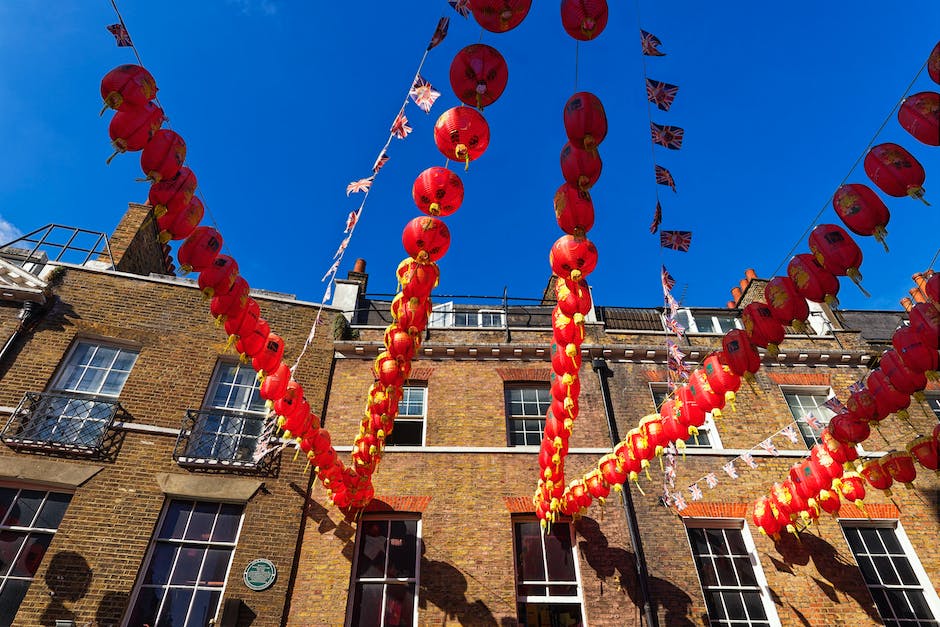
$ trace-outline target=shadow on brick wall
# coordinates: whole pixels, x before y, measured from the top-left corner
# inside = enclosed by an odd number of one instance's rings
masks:
[[[774,545],[782,560],[769,556],[777,571],[798,575],[793,569],[793,565],[806,566],[811,562],[822,579],[812,575],[812,580],[834,605],[842,603],[838,593],[851,597],[871,618],[876,624],[880,624],[881,620],[857,566],[838,552],[833,545],[812,533],[802,533],[798,539],[791,534],[781,534],[781,538]],[[811,625],[811,622],[790,604],[788,604],[804,625]],[[775,595],[775,603],[783,605],[782,601]]]
[[[95,625],[99,627],[117,627],[120,623],[122,617],[127,607],[129,600],[129,594],[125,592],[116,592],[113,591],[105,593],[97,608]]]
[[[635,554],[618,547],[611,547],[597,521],[588,517],[582,517],[575,525],[579,537],[583,538],[578,544],[580,552],[602,583],[610,579],[617,588],[627,593],[636,608],[637,614],[634,622],[639,625],[642,605],[637,578]],[[656,610],[666,613],[661,623],[670,627],[691,627],[696,624],[688,618],[692,600],[685,591],[671,582],[657,577],[649,577],[650,594]]]
[[[93,576],[92,571],[84,557],[76,552],[62,551],[55,554],[50,561],[44,578],[51,595],[51,600],[39,619],[40,624],[54,626],[57,620],[67,620],[76,621],[76,614],[66,606],[77,601],[86,595],[90,587]]]

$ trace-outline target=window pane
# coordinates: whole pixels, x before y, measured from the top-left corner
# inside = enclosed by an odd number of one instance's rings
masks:
[[[739,558],[734,558],[733,560],[739,580],[741,586],[757,586],[757,580],[749,558],[747,557],[741,557]]]
[[[719,585],[730,586],[734,586],[738,585],[731,559],[727,557],[716,557],[714,560],[715,567],[718,575]]]
[[[170,544],[162,543],[158,543],[155,547],[148,567],[145,573],[143,584],[150,584],[163,585],[168,581],[170,572],[177,552],[178,547]]]
[[[13,568],[10,573],[11,576],[32,578],[38,569],[42,559],[52,539],[52,534],[30,534],[27,539]]]
[[[583,623],[580,605],[574,604],[559,604],[555,603],[549,604],[521,603],[518,606],[518,620],[521,627],[553,627],[557,626],[574,627],[580,627]]]
[[[723,595],[726,611],[729,619],[746,620],[747,618],[743,600],[740,593],[736,591],[731,592],[725,592]]]
[[[130,614],[129,625],[135,625],[154,624],[160,601],[155,588],[143,587],[140,591],[134,606]]]
[[[203,586],[223,586],[225,582],[226,574],[232,553],[232,549],[223,549],[209,548],[206,553],[205,562],[203,566],[198,585]]]
[[[197,591],[191,609],[189,620],[186,624],[186,627],[204,627],[208,625],[210,620],[213,619],[217,611],[219,602],[221,595],[221,591]]]
[[[27,536],[25,533],[12,531],[0,531],[0,575],[6,575],[17,556]]]
[[[0,523],[7,524],[4,520],[12,505],[18,490],[13,488],[0,488]]]
[[[57,529],[63,518],[66,510],[70,501],[71,495],[62,493],[49,493],[43,506],[41,511],[34,524],[36,528]]]
[[[186,532],[185,539],[189,540],[206,541],[210,539],[212,529],[219,506],[215,503],[200,502],[194,507]]]
[[[900,619],[914,619],[915,615],[908,602],[904,590],[892,589],[887,589],[885,592],[892,609],[896,617]]]
[[[717,591],[711,591],[706,594],[706,601],[709,617],[709,618],[714,619],[721,620],[727,617],[722,598],[722,593]]]
[[[904,551],[901,546],[894,529],[886,528],[880,528],[876,530],[879,532],[879,538],[888,553],[896,555],[904,555]]]
[[[185,503],[181,501],[172,501],[168,507],[161,530],[159,534],[160,538],[182,539],[192,506],[192,503]]]
[[[705,537],[705,530],[698,528],[690,528],[688,531],[691,541],[694,555],[702,555],[708,553],[708,546]]]
[[[174,585],[183,585],[194,586],[206,551],[203,547],[191,547],[185,546],[180,548],[170,583]]]
[[[705,533],[710,553],[714,555],[730,555],[721,529],[706,529]]]
[[[880,576],[883,583],[887,585],[900,585],[900,580],[894,570],[890,558],[885,556],[876,556],[872,558],[875,568]]]
[[[362,523],[362,533],[361,531],[357,574],[358,578],[382,578],[385,574],[386,545],[388,533],[388,521],[368,520]]]
[[[744,591],[742,594],[747,614],[752,619],[766,619],[767,617],[763,603],[761,593],[750,591]]]
[[[414,578],[417,547],[417,521],[413,520],[402,521],[398,520],[390,522],[389,554],[387,578]]]
[[[13,507],[13,511],[6,524],[12,526],[20,526],[27,527],[31,526],[33,522],[45,496],[44,492],[28,490],[22,490]]]
[[[355,601],[353,607],[353,613],[351,623],[352,627],[374,627],[381,624],[384,584],[357,584]]]
[[[212,536],[212,542],[234,542],[237,534],[239,522],[241,518],[242,510],[242,505],[222,504],[220,510]]]
[[[515,524],[516,538],[516,557],[517,575],[520,581],[545,581],[546,575],[543,562],[539,522],[523,522]]]
[[[403,627],[413,625],[414,591],[414,584],[407,585],[397,584],[391,584],[386,586],[386,594],[385,627]]]
[[[192,598],[193,593],[193,589],[188,589],[170,588],[167,593],[157,627],[178,627],[186,624],[186,618]]]
[[[423,421],[402,420],[395,420],[393,432],[386,439],[386,446],[421,446],[423,437],[424,425]]]
[[[544,536],[549,581],[572,581],[576,580],[575,568],[572,549],[570,527],[565,523],[556,523],[551,526],[551,530]]]
[[[918,585],[918,579],[911,566],[909,561],[906,556],[898,556],[892,558],[893,565],[898,574],[903,585]]]
[[[7,580],[0,592],[0,624],[5,625],[12,625],[14,618],[23,599],[28,589],[30,582],[23,580]]]

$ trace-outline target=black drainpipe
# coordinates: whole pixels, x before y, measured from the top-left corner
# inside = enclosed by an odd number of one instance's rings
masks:
[[[41,304],[31,301],[25,301],[22,306],[19,316],[20,321],[17,326],[0,351],[0,365],[4,362],[8,352],[24,332],[28,331],[38,316],[41,309]]]
[[[623,483],[624,511],[631,543],[634,549],[643,613],[647,627],[659,627],[657,612],[653,609],[649,588],[649,576],[638,525],[629,481]],[[607,379],[613,374],[604,358],[593,358],[592,363],[592,369],[597,373],[612,444],[614,448],[620,441],[619,431],[615,421],[614,412]]]

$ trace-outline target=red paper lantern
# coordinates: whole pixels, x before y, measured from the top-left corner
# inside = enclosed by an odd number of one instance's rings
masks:
[[[643,431],[638,428],[633,428],[627,433],[626,440],[633,456],[641,462],[641,466],[645,468],[649,466],[649,461],[655,454],[655,449],[650,444]]]
[[[410,362],[413,358],[418,344],[417,338],[408,333],[395,324],[387,326],[384,337],[384,342],[388,352],[398,361]]]
[[[216,229],[207,226],[197,227],[183,242],[176,253],[181,272],[185,274],[193,270],[200,272],[210,267],[221,250],[223,242],[222,236]]]
[[[602,163],[598,150],[584,150],[572,146],[570,142],[566,142],[561,152],[560,161],[562,174],[568,184],[582,191],[590,189],[598,180],[602,170]]]
[[[654,455],[658,455],[662,453],[663,448],[668,444],[668,440],[663,425],[661,416],[657,413],[644,416],[639,423],[639,429],[646,439],[650,448],[653,450]]]
[[[808,333],[809,329],[806,323],[809,316],[809,307],[805,299],[799,293],[793,281],[787,276],[776,276],[765,285],[764,292],[765,301],[773,316],[777,321],[786,326],[791,326],[803,333]]]
[[[518,26],[526,16],[531,6],[531,0],[474,0],[471,7],[474,18],[485,30],[496,33],[506,32]]]
[[[594,221],[594,206],[589,192],[580,190],[569,183],[564,183],[556,192],[554,199],[554,209],[557,221],[560,227],[565,233],[577,237],[584,237],[585,233],[593,227]]]
[[[849,276],[856,284],[860,284],[862,278],[859,269],[862,262],[862,254],[859,247],[845,230],[835,224],[822,224],[815,227],[809,237],[809,246],[817,262],[826,270],[836,276]]]
[[[662,419],[663,427],[664,432],[668,441],[676,443],[678,447],[684,448],[684,442],[689,436],[689,427],[678,420],[676,413],[675,400],[668,400],[660,407],[660,415]]]
[[[300,399],[295,401],[297,409],[292,415],[285,420],[282,426],[284,438],[293,439],[299,437],[309,440],[312,451],[316,453],[330,449],[328,432],[324,435],[315,431],[319,426],[319,420],[310,412],[309,403],[301,396]],[[326,449],[322,448],[325,444]]]
[[[924,287],[925,295],[929,302],[932,302],[936,307],[940,308],[940,272],[934,272],[927,281]]]
[[[109,135],[115,154],[127,151],[138,151],[143,149],[154,134],[162,125],[164,118],[164,113],[162,109],[151,103],[147,103],[140,107],[134,107],[115,113],[109,124]],[[109,163],[114,155],[107,159]]]
[[[904,484],[908,487],[915,480],[917,472],[911,454],[905,451],[892,451],[887,454],[880,460],[882,468],[891,476],[894,481]]]
[[[817,472],[825,479],[821,481],[821,487],[826,487],[834,480],[840,478],[844,472],[842,464],[833,457],[825,443],[817,443],[812,447],[810,455],[810,460]]]
[[[742,310],[741,317],[745,333],[752,345],[765,347],[771,355],[776,355],[779,351],[778,346],[784,339],[785,331],[782,325],[773,315],[770,308],[764,303],[755,302],[748,305]]]
[[[843,475],[838,487],[840,495],[847,500],[854,503],[858,508],[863,509],[863,501],[866,495],[866,490],[864,482],[860,476],[854,472],[848,472]]]
[[[898,120],[901,126],[920,142],[933,146],[940,146],[940,94],[933,92],[920,92],[905,99],[898,111]]]
[[[412,190],[413,199],[419,210],[429,215],[445,217],[454,213],[461,206],[464,196],[464,189],[463,184],[459,176],[447,168],[434,166],[425,170],[415,179]]]
[[[385,387],[400,387],[407,378],[410,371],[410,364],[406,362],[402,362],[398,360],[386,351],[382,351],[376,358],[374,362],[373,367],[375,378],[381,382]]]
[[[924,302],[915,304],[908,313],[910,326],[922,336],[926,339],[929,345],[933,345],[940,349],[940,310],[932,304]]]
[[[623,469],[616,455],[609,453],[601,458],[598,464],[598,467],[608,484],[616,490],[620,490],[622,485],[627,478],[627,474]]]
[[[282,338],[274,333],[270,333],[261,351],[252,358],[252,366],[256,371],[266,373],[274,370],[278,365],[283,357],[284,349],[284,342]]]
[[[839,282],[836,276],[822,267],[811,254],[802,253],[794,256],[788,264],[787,273],[794,283],[799,294],[808,300],[819,303],[825,302],[831,307],[838,306],[837,296],[839,289]]]
[[[402,293],[394,298],[390,307],[391,314],[394,320],[396,320],[402,329],[411,334],[418,335],[426,328],[431,311],[431,303],[427,300],[414,297],[408,298],[404,297]]]
[[[791,514],[790,495],[780,484],[775,483],[768,497],[768,500],[771,507],[771,512],[780,530],[785,529],[791,533],[795,533],[795,529],[790,521]]]
[[[697,427],[703,426],[706,419],[706,410],[698,404],[689,386],[685,384],[678,389],[676,395],[676,401],[675,405],[676,415],[682,424],[690,427],[690,433],[697,434]]]
[[[105,107],[125,111],[133,107],[142,107],[148,104],[156,95],[158,88],[152,75],[144,68],[137,65],[125,64],[117,67],[106,74],[101,81],[100,91]]]
[[[172,240],[177,240],[186,238],[194,231],[204,217],[205,209],[203,203],[197,196],[193,196],[186,207],[180,213],[167,213],[157,219],[158,239],[159,243],[166,243]]]
[[[740,388],[740,377],[732,371],[726,360],[726,356],[722,351],[708,356],[703,363],[703,368],[705,372],[708,383],[715,392],[724,396],[726,402],[733,402],[735,396],[735,392]]]
[[[577,319],[568,316],[556,305],[552,314],[553,340],[561,345],[574,344],[580,345],[583,341],[584,337],[584,328],[583,315],[576,314]]]
[[[554,272],[558,277],[575,281],[579,281],[593,271],[597,263],[597,249],[589,239],[572,235],[564,235],[555,242],[550,251],[549,262]]]
[[[866,388],[873,396],[877,405],[878,415],[887,415],[898,412],[901,418],[906,418],[906,409],[910,404],[910,396],[899,391],[891,384],[886,374],[880,369],[876,369],[871,372],[866,381]]]
[[[463,106],[458,106],[445,111],[438,119],[434,128],[435,144],[443,155],[449,159],[464,162],[468,168],[469,163],[482,155],[488,146],[490,135],[489,127],[484,117],[474,108]]]
[[[627,474],[628,478],[632,481],[637,481],[639,473],[642,469],[641,461],[635,456],[633,451],[629,444],[626,440],[623,440],[614,447],[614,453],[620,463],[621,467]]]
[[[235,345],[236,352],[242,355],[246,358],[251,358],[260,353],[263,349],[270,333],[270,327],[266,320],[258,318],[256,328],[246,335],[241,335]]]
[[[764,534],[770,536],[777,536],[782,527],[775,517],[772,509],[770,500],[765,496],[760,496],[755,503],[752,514],[752,520],[754,524]]]
[[[938,362],[938,352],[936,340],[928,337],[913,327],[907,326],[899,329],[893,334],[892,345],[905,365],[912,371],[921,373],[937,371],[940,366]]]
[[[572,317],[580,314],[582,317],[588,314],[592,306],[591,292],[585,280],[577,282],[564,279],[558,278],[555,284],[556,297],[559,309],[567,316]]]
[[[699,406],[706,412],[719,411],[723,408],[725,401],[724,395],[715,391],[710,385],[704,368],[698,368],[691,373],[688,385],[692,397]]]
[[[926,176],[922,165],[904,148],[894,143],[884,143],[872,147],[864,158],[864,168],[869,178],[883,191],[890,196],[897,197],[910,196],[917,199],[923,200],[924,191],[923,186]]]
[[[398,280],[402,287],[402,292],[405,298],[409,299],[414,297],[423,300],[427,299],[433,289],[437,285],[439,277],[439,268],[435,263],[421,264],[409,257],[400,264],[396,272]]]
[[[291,375],[290,369],[288,365],[282,362],[274,371],[266,376],[260,387],[260,395],[264,400],[273,402],[283,397],[286,392],[288,382],[290,381]]]
[[[243,277],[239,276],[234,282],[231,290],[226,295],[218,294],[210,301],[210,312],[213,318],[218,318],[226,316],[232,311],[243,308],[247,301],[250,288],[248,284]]]
[[[238,275],[239,270],[237,262],[231,257],[227,255],[218,255],[209,267],[201,271],[198,278],[198,286],[206,297],[211,298],[218,294],[223,295],[229,293]]]
[[[141,157],[141,167],[148,181],[156,182],[173,178],[180,170],[186,157],[186,145],[182,137],[173,131],[166,129],[162,129],[155,132],[144,148]]]
[[[284,395],[273,403],[273,409],[276,415],[280,416],[279,423],[283,425],[283,420],[298,413],[301,407],[300,400],[303,399],[303,388],[301,384],[291,378],[287,383]]]
[[[577,374],[580,368],[582,360],[580,351],[577,345],[573,344],[569,344],[561,346],[553,342],[551,346],[551,360],[554,373],[561,375],[566,373],[573,376]]]
[[[585,483],[590,496],[602,502],[610,493],[610,487],[599,470],[595,469],[585,476]]]
[[[821,509],[832,515],[836,515],[841,507],[841,500],[836,492],[828,490],[821,490],[817,502]]]
[[[156,182],[151,185],[148,198],[148,203],[153,209],[154,215],[158,218],[167,213],[177,213],[183,210],[189,203],[197,186],[197,179],[191,170],[184,165],[173,179]]]
[[[505,89],[508,79],[508,69],[504,58],[496,49],[484,44],[471,44],[457,53],[450,66],[450,82],[456,96],[465,104],[481,109],[495,102]]]
[[[832,437],[844,444],[854,446],[866,440],[870,435],[870,428],[868,423],[864,421],[854,417],[850,414],[841,414],[832,418],[829,423],[827,428]]]
[[[867,388],[862,388],[851,393],[845,404],[850,415],[854,418],[867,422],[877,422],[887,416],[887,414],[880,414],[877,403],[873,394]]]
[[[573,38],[580,41],[592,40],[601,34],[606,26],[608,19],[608,6],[606,0],[562,0],[561,7],[561,17],[564,30]]]
[[[940,84],[940,42],[932,49],[927,61],[927,66],[928,74],[934,82]]]
[[[430,216],[423,216],[412,219],[406,226],[402,235],[403,245],[407,253],[420,263],[434,262],[443,257],[449,248],[450,240],[449,230],[444,222],[438,218]]]
[[[788,477],[798,495],[807,501],[815,498],[824,486],[828,486],[830,482],[826,481],[824,477],[820,475],[818,467],[814,467],[808,458],[792,466],[788,473]]]
[[[246,302],[245,306],[236,313],[227,317],[224,323],[224,328],[227,335],[231,336],[246,337],[258,328],[259,323],[261,319],[260,308],[256,301],[249,297]]]
[[[859,456],[856,447],[852,444],[843,442],[833,437],[827,427],[820,433],[820,439],[827,452],[833,459],[836,462],[843,465],[853,461],[857,460]]]
[[[596,150],[606,136],[608,128],[606,114],[599,98],[590,92],[579,92],[571,96],[565,105],[563,118],[566,133],[572,145],[577,148],[590,151]]]
[[[835,211],[846,226],[854,233],[866,236],[873,236],[887,249],[885,238],[887,234],[886,227],[890,219],[890,212],[888,208],[876,193],[866,185],[855,183],[841,185],[835,192],[832,202]]]
[[[760,368],[760,357],[748,338],[747,334],[742,329],[733,329],[725,334],[722,340],[722,348],[729,367],[735,375],[753,378],[753,374]]]
[[[907,446],[908,452],[925,468],[936,471],[940,468],[940,452],[937,441],[931,436],[921,436],[911,441]]]
[[[890,489],[894,482],[892,477],[885,469],[877,458],[863,463],[861,468],[860,473],[870,485],[876,489],[886,491],[890,496]]]
[[[907,366],[896,351],[892,349],[884,352],[879,360],[879,368],[887,377],[893,387],[903,394],[913,395],[924,389],[927,384],[927,379],[923,372],[916,372]]]
[[[580,383],[577,375],[569,374],[556,375],[553,371],[550,376],[551,382],[551,390],[553,398],[560,400],[570,397],[577,398],[580,396]]]

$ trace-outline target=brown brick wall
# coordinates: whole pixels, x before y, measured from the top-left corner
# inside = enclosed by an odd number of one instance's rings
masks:
[[[186,409],[200,407],[225,340],[224,332],[209,319],[208,306],[195,287],[142,280],[69,267],[56,290],[56,301],[0,379],[0,405],[15,406],[26,391],[44,391],[75,338],[103,338],[137,347],[141,352],[119,399],[134,423],[179,429]],[[96,462],[104,469],[76,491],[65,517],[41,565],[17,616],[16,625],[50,624],[54,618],[74,618],[79,625],[117,624],[126,606],[165,499],[154,476],[162,472],[209,476],[180,467],[172,458],[175,435],[127,433],[114,459]],[[236,550],[224,596],[241,598],[247,606],[241,623],[261,626],[279,626],[286,599],[309,474],[305,474],[303,458],[294,462],[286,452],[274,474],[256,477],[265,484],[247,504],[240,542]],[[315,318],[317,308],[258,299],[263,314],[287,343],[286,359],[290,363],[297,354]],[[319,334],[296,372],[317,412],[323,405],[332,355],[332,334]],[[271,558],[279,570],[277,583],[265,592],[251,592],[240,579],[249,560],[261,557]],[[84,591],[52,598],[49,591],[73,588],[90,571],[92,584]],[[34,454],[14,452],[0,445],[0,457],[36,458]],[[67,463],[90,462],[60,456]],[[66,566],[49,573],[50,564]]]
[[[130,203],[127,211],[109,239],[109,244],[115,268],[120,271],[147,276],[151,273],[173,275],[173,265],[168,256],[168,249],[157,241],[156,221],[149,205]]]

